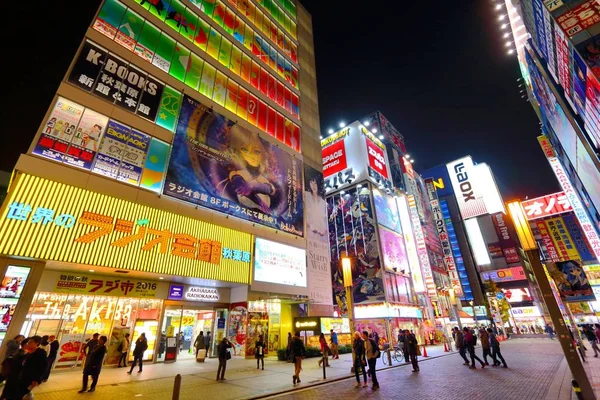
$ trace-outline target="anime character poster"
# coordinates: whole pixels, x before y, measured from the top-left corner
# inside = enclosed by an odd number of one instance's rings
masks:
[[[59,97],[47,121],[42,127],[41,135],[37,144],[32,153],[58,161],[62,161],[78,124],[85,109],[83,106],[60,97]]]
[[[169,196],[299,236],[303,235],[302,163],[289,154],[259,137],[258,133],[250,132],[200,103],[186,96],[183,103],[174,139],[173,148],[163,192]]]
[[[232,303],[230,307],[228,330],[227,336],[233,346],[231,350],[233,356],[245,356],[245,351],[248,316],[248,306],[246,302],[242,302],[240,303]]]
[[[400,219],[397,206],[394,198],[382,193],[378,190],[374,188],[373,193],[373,199],[378,223],[398,233],[402,233],[400,223]]]
[[[369,188],[365,187],[359,188],[355,187],[347,190],[345,194],[335,194],[327,199],[328,207],[329,231],[331,250],[331,260],[333,291],[335,303],[343,313],[347,312],[346,298],[341,261],[341,257],[350,257],[352,265],[353,287],[353,297],[355,304],[361,304],[385,301],[382,277],[381,264]]]
[[[386,270],[403,271],[410,271],[408,261],[407,253],[403,237],[396,233],[380,226],[379,229],[379,238],[381,242],[381,246],[384,265]]]
[[[565,262],[547,263],[546,266],[549,274],[553,279],[557,287],[563,301],[568,302],[595,301],[595,296],[592,287],[580,262],[575,260],[563,261]]]

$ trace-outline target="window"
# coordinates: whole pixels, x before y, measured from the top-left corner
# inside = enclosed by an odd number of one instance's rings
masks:
[[[235,16],[234,12],[228,7],[226,7],[226,10],[224,23],[223,27],[228,34],[232,35],[234,34]]]
[[[179,33],[183,36],[190,41],[194,41],[195,37],[195,32],[197,28],[198,24],[199,17],[189,8],[185,8],[185,10],[182,16],[180,16],[180,20]]]
[[[217,24],[218,25],[222,27],[224,26],[225,14],[225,10],[226,8],[220,0],[216,0],[216,5],[214,10],[213,19]]]
[[[248,118],[247,106],[248,104],[248,96],[249,94],[247,90],[241,86],[239,87],[238,98],[237,115],[241,118],[245,120]]]
[[[227,96],[225,106],[228,110],[235,114],[236,112],[238,100],[238,91],[239,85],[235,83],[232,79],[229,79],[227,85]]]
[[[243,44],[247,49],[253,51],[252,44],[253,46],[254,36],[254,31],[248,26],[250,25],[246,25],[245,29],[244,40]]]
[[[224,74],[219,71],[216,71],[216,77],[212,99],[219,105],[224,106],[225,104],[227,92],[227,78]]]
[[[135,46],[134,53],[136,54],[148,62],[152,62],[154,55],[154,50],[155,50],[161,34],[160,30],[153,25],[146,21],[146,22]]]
[[[283,116],[277,112],[276,116],[277,124],[276,129],[276,133],[275,137],[281,142],[285,142],[285,126],[284,122],[285,120]]]
[[[180,26],[182,22],[182,17],[185,11],[185,7],[180,0],[172,0],[168,7],[168,11],[164,20],[166,24],[177,31],[179,31]]]
[[[168,72],[170,68],[171,60],[175,47],[175,41],[169,36],[162,32],[159,40],[158,44],[152,63],[154,65],[166,72]]]
[[[258,113],[257,126],[262,130],[266,132],[267,130],[267,107],[265,103],[259,100],[258,103]]]
[[[216,77],[216,68],[209,64],[210,63],[205,63],[202,74],[202,78],[200,84],[200,92],[208,98],[212,98],[213,90],[214,85]]]
[[[238,17],[236,20],[233,36],[239,43],[244,44],[244,33],[246,28],[246,24]]]
[[[202,69],[205,62],[194,53],[191,53],[189,64],[189,70],[187,74],[185,79],[185,83],[194,90],[198,90],[200,85],[200,81],[202,76]]]
[[[196,31],[194,40],[194,44],[198,47],[203,51],[207,50],[208,39],[210,34],[210,26],[206,22],[199,18],[198,25]]]
[[[115,0],[107,0],[100,11],[97,18],[94,23],[93,28],[111,39],[114,39],[117,32],[117,28],[122,20],[126,10],[126,7],[121,3]]]
[[[232,44],[230,41],[223,37],[221,41],[221,43],[219,53],[219,57],[218,61],[224,66],[228,68],[229,68],[230,64],[231,56]]]
[[[242,53],[240,49],[236,47],[232,48],[230,65],[229,67],[232,72],[238,76],[241,76]]]
[[[260,68],[260,72],[259,89],[263,94],[268,95],[268,88],[269,76],[267,72],[262,68]],[[254,66],[254,61],[253,64]]]
[[[142,30],[145,20],[129,8],[125,13],[123,19],[124,24],[120,24],[119,29],[114,40],[121,45],[131,51],[133,51],[138,38]]]
[[[250,83],[251,69],[251,58],[243,52],[242,56],[241,67],[241,76],[243,80]]]
[[[268,107],[267,112],[267,133],[275,138],[276,134],[276,120],[277,122],[276,116],[276,112],[270,107]]]
[[[180,44],[182,43],[178,43],[175,47],[174,55],[172,61],[169,72],[169,74],[180,81],[184,82],[190,56],[190,50],[185,47]]]
[[[252,61],[251,62],[251,69],[250,82],[253,87],[257,89],[259,89],[259,77],[261,73],[261,69],[256,62]]]
[[[258,107],[259,102],[258,99],[253,94],[249,93],[248,102],[248,122],[252,125],[257,127]]]
[[[220,34],[213,28],[211,28],[211,29],[208,42],[207,51],[208,54],[215,59],[218,59],[219,55],[219,50],[221,39],[221,34]]]

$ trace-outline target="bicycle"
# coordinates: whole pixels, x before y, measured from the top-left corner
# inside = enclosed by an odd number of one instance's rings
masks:
[[[403,353],[400,348],[396,346],[391,350],[390,351],[390,355],[393,360],[399,363],[403,363],[404,361],[404,357]],[[384,365],[388,365],[388,359],[387,354],[383,354],[382,355],[382,361]],[[389,344],[386,344],[383,351],[386,353],[389,349]]]

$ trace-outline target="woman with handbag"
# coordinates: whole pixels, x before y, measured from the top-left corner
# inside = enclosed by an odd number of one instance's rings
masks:
[[[217,349],[219,362],[216,380],[218,381],[222,381],[226,380],[225,375],[227,360],[231,359],[231,354],[228,350],[234,346],[230,342],[225,336],[219,345]]]
[[[321,333],[319,339],[321,350],[323,356],[322,357],[318,362],[319,367],[321,367],[324,359],[326,363],[326,367],[330,366],[328,361],[329,361],[328,357],[329,351],[329,347],[327,344],[327,342],[323,333]]]

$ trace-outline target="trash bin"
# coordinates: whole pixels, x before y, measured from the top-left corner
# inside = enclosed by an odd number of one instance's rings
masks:
[[[207,352],[206,349],[199,349],[196,356],[196,361],[199,362],[204,362],[206,357]]]

